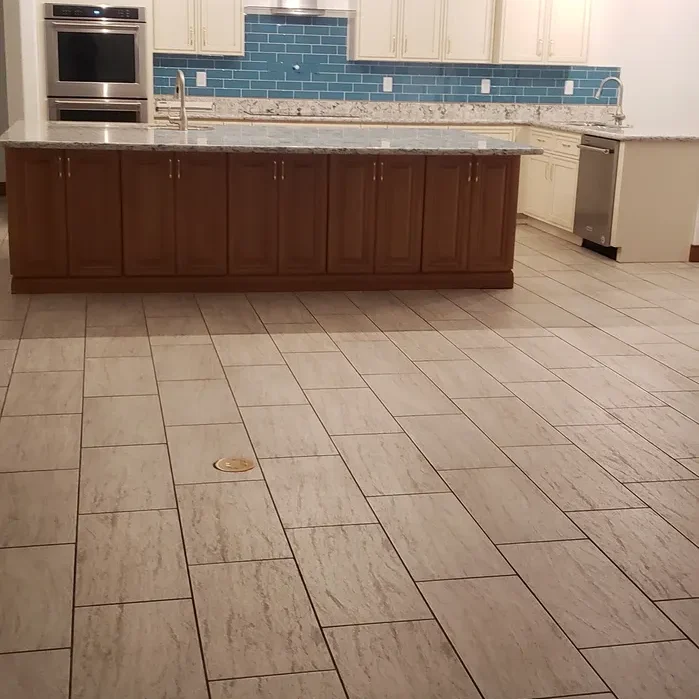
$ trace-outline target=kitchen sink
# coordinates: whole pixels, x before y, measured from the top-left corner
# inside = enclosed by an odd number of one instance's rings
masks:
[[[611,123],[607,122],[589,121],[570,121],[565,124],[571,126],[579,126],[613,130],[618,129],[623,129],[630,128],[630,125],[626,124],[622,125],[618,125]]]
[[[148,126],[151,129],[165,130],[178,131],[180,130],[177,125],[163,124],[152,124]],[[186,132],[193,131],[204,131],[213,130],[214,126],[210,125],[199,125],[195,126],[189,126]]]

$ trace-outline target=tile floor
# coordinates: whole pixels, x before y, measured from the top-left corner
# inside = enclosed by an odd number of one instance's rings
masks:
[[[392,293],[12,297],[8,292],[7,241],[2,242],[0,265],[0,695],[9,699],[383,699],[698,699],[699,686],[699,266],[687,264],[616,264],[524,227],[518,236],[516,288],[502,291],[409,291]],[[239,475],[215,471],[211,462],[225,455],[253,459],[255,470]]]

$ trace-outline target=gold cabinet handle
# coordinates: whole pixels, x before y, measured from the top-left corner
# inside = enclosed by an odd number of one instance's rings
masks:
[[[62,179],[63,177],[63,160],[62,156],[58,156],[58,177]]]
[[[452,40],[450,36],[447,41],[447,54],[450,55],[452,54]]]
[[[404,38],[404,44],[403,51],[404,55],[406,55],[408,51],[408,38],[406,35]]]
[[[480,179],[480,162],[476,162],[476,170],[475,183],[479,183]]]
[[[472,181],[473,161],[469,162],[468,181],[470,184]]]
[[[173,159],[171,158],[169,158],[169,179],[173,179]]]
[[[202,38],[202,43],[205,48],[208,44],[208,34],[207,27],[203,27]]]
[[[537,56],[542,56],[543,52],[543,39],[539,39],[537,43]]]
[[[397,50],[397,39],[396,35],[393,35],[392,40],[392,44],[391,53],[395,54]]]
[[[273,177],[273,178],[276,182],[278,178],[278,165],[277,160],[274,160]]]
[[[281,180],[284,181],[285,179],[285,162],[283,159],[281,162]]]
[[[71,179],[72,174],[71,169],[71,158],[67,157],[66,161],[67,169],[67,177]]]
[[[553,39],[552,38],[549,42],[549,56],[553,56],[554,54],[554,46],[555,44]]]
[[[380,179],[383,183],[384,180],[385,164],[382,160],[380,167]]]
[[[375,182],[377,179],[377,165],[376,161],[374,161],[373,166],[373,181]]]
[[[178,180],[181,179],[181,161],[178,157],[177,162],[177,178]]]
[[[189,46],[192,47],[194,46],[195,32],[194,26],[192,24],[189,29]]]

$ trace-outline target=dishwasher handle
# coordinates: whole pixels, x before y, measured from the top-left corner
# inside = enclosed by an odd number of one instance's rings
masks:
[[[578,149],[600,153],[606,155],[611,155],[614,151],[609,149],[592,146],[582,144],[578,144]]]

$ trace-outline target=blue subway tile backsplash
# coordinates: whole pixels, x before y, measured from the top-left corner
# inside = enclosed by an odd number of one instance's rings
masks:
[[[347,19],[319,17],[300,18],[266,15],[246,15],[246,54],[242,57],[155,54],[154,62],[154,90],[156,94],[170,94],[174,91],[176,71],[181,68],[185,73],[188,94],[200,96],[430,102],[501,102],[564,104],[617,104],[617,87],[604,88],[600,102],[593,97],[601,79],[620,75],[620,68],[584,66],[526,66],[491,64],[455,64],[349,61],[347,57]],[[382,92],[383,76],[394,77],[393,93]],[[207,87],[196,87],[196,71],[207,71]],[[479,93],[482,78],[491,79],[491,93],[486,95]],[[565,80],[574,80],[575,95],[563,95]]]

